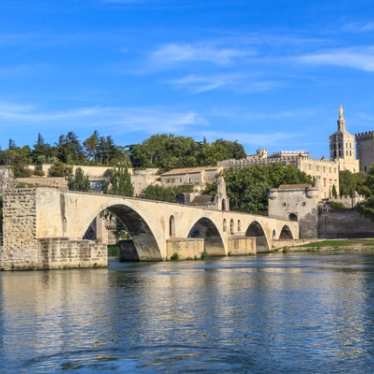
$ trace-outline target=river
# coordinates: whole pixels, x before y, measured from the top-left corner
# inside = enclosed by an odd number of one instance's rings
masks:
[[[328,255],[295,254],[234,258],[189,262],[145,263],[120,263],[112,261],[109,269],[33,272],[1,273],[0,316],[0,373],[7,373],[221,373],[372,373],[374,369],[374,256],[351,253]]]

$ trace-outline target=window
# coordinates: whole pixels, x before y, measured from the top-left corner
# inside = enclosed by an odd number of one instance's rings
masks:
[[[240,232],[241,230],[241,223],[239,219],[237,222],[237,231]]]
[[[230,221],[230,234],[234,234],[234,221],[232,218]]]
[[[171,217],[170,215],[169,222],[169,236],[171,237],[175,237],[175,219],[173,215]]]

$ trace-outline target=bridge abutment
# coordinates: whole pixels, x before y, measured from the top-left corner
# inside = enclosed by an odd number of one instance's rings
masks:
[[[67,238],[37,238],[37,197],[35,188],[23,188],[21,189],[11,189],[6,192],[4,196],[3,211],[3,222],[4,238],[3,245],[0,250],[0,270],[26,270],[55,269],[91,267],[107,267],[107,250],[106,246],[95,241],[83,240],[70,240]]]

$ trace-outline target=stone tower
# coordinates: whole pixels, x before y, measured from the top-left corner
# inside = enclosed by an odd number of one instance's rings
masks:
[[[339,166],[339,171],[348,170],[354,173],[359,172],[359,162],[356,158],[356,143],[354,135],[347,131],[344,113],[344,109],[342,104],[339,109],[338,115],[337,126],[337,131],[330,136],[330,158],[338,162]]]
[[[228,211],[230,210],[229,201],[229,197],[228,199],[226,188],[226,184],[224,178],[222,174],[220,174],[217,181],[217,193],[215,201],[216,205],[219,210]]]

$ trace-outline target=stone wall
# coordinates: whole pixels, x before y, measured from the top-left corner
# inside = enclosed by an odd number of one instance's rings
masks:
[[[107,266],[107,251],[105,246],[94,241],[82,240],[73,240],[57,238],[37,238],[37,189],[33,188],[23,188],[21,189],[13,189],[7,190],[4,196],[3,214],[4,244],[0,249],[0,270],[7,270],[55,269],[67,268],[96,267],[102,267]]]
[[[167,240],[166,244],[167,252],[167,259],[171,259],[173,256],[177,256],[179,260],[188,259],[195,259],[200,258],[204,251],[204,239],[196,238],[186,238],[188,239],[180,238],[174,238]]]
[[[4,166],[0,166],[0,194],[2,194],[6,191],[5,190],[12,186],[13,182],[13,174],[12,170],[8,167]]]
[[[21,178],[16,178],[15,181],[18,185],[24,185],[30,187],[47,187],[58,188],[64,190],[68,190],[68,182],[66,178],[62,177],[41,177],[31,176],[33,177]]]
[[[107,266],[107,246],[90,240],[71,240],[64,238],[56,239],[40,239],[40,261],[39,261],[43,268],[48,269],[83,268],[100,268]]]
[[[356,210],[332,210],[325,212],[320,212],[318,230],[320,238],[349,238],[370,237],[374,237],[374,221],[362,215]]]
[[[3,225],[4,245],[0,254],[1,268],[33,268],[37,266],[38,262],[38,252],[39,244],[36,238],[36,189],[11,189],[6,192],[4,196],[3,207]]]
[[[256,254],[256,238],[254,237],[242,236],[233,236],[228,239],[228,252],[230,256],[251,255]]]

